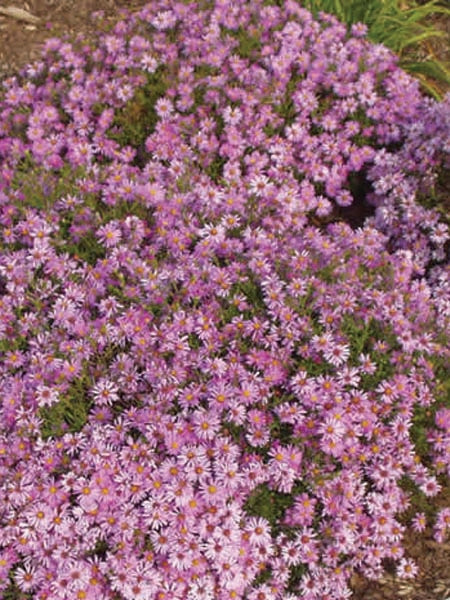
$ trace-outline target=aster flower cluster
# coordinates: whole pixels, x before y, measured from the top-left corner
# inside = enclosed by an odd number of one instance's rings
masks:
[[[191,3],[157,0],[94,42],[49,40],[41,61],[2,85],[0,111],[0,590],[11,584],[39,599],[272,600],[343,600],[351,595],[348,585],[353,570],[376,579],[389,559],[402,577],[413,577],[418,569],[403,551],[401,514],[411,506],[411,495],[402,483],[408,478],[426,498],[435,496],[450,465],[448,448],[449,410],[441,406],[436,364],[448,361],[447,337],[450,315],[448,271],[442,261],[448,233],[437,214],[418,203],[445,163],[449,128],[444,105],[426,101],[385,48],[371,45],[357,26],[351,32],[325,14],[316,22],[298,3],[288,0],[282,10],[265,2],[231,3],[226,0]],[[425,460],[412,435],[419,412],[430,413],[427,443],[433,460]],[[436,539],[443,540],[450,521],[445,508],[434,522]],[[364,200],[369,217],[355,224],[347,211]],[[425,515],[418,513],[411,524],[418,532],[425,528]],[[138,129],[124,123],[136,111]]]

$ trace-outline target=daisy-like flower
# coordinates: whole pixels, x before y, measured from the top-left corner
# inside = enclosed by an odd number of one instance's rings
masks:
[[[242,113],[240,109],[237,107],[231,108],[233,107],[228,106],[224,109],[223,114],[223,118],[226,124],[234,125],[238,124],[242,117]]]
[[[377,387],[375,391],[379,393],[383,401],[389,404],[398,398],[398,391],[395,385],[392,384],[388,381],[383,381]]]
[[[156,58],[149,52],[146,52],[142,55],[141,60],[141,65],[144,70],[149,73],[154,73],[156,70],[158,66],[158,62]]]
[[[116,223],[111,222],[97,229],[97,236],[100,241],[108,248],[116,246],[120,243],[122,235],[120,230]]]
[[[437,481],[435,477],[431,476],[425,478],[420,484],[419,486],[422,492],[428,497],[432,497],[438,494],[441,490],[441,485]]]
[[[217,434],[220,423],[219,417],[205,410],[197,410],[193,415],[192,420],[194,431],[200,440],[213,440]]]
[[[417,564],[411,559],[401,558],[397,566],[397,574],[399,578],[406,579],[410,579],[414,578],[417,574],[419,570]]]
[[[264,175],[256,175],[250,182],[250,192],[258,197],[262,196],[270,190],[272,186],[268,177]]]
[[[269,442],[270,438],[270,433],[269,428],[263,425],[260,427],[255,427],[245,435],[246,439],[250,445],[257,447],[265,446]]]
[[[40,385],[36,390],[36,399],[40,407],[49,406],[56,404],[59,400],[59,393],[57,389],[43,385]]]
[[[165,500],[154,497],[149,498],[151,499],[142,502],[144,522],[149,529],[156,529],[164,525],[167,525],[169,518],[169,506]],[[155,491],[151,493],[154,495],[158,492]]]
[[[332,416],[328,416],[319,427],[319,431],[323,436],[323,437],[336,443],[340,441],[345,433],[345,427],[342,422],[342,421]]]
[[[335,366],[339,366],[345,362],[346,362],[350,355],[350,349],[349,345],[345,344],[335,344],[329,348],[324,351],[324,356],[326,360]]]
[[[92,390],[92,394],[95,400],[99,405],[104,406],[110,406],[119,399],[118,389],[115,383],[107,379],[103,378],[99,380]]]
[[[173,103],[167,98],[159,98],[155,105],[155,109],[158,115],[162,119],[168,119],[174,110]]]
[[[426,527],[426,523],[427,521],[425,513],[421,512],[417,513],[416,514],[412,520],[412,527],[415,531],[420,533],[424,531]]]
[[[216,480],[219,485],[230,491],[238,488],[244,483],[244,478],[238,467],[238,464],[230,460],[223,459],[218,461],[217,461],[215,469],[216,473]]]
[[[301,553],[296,542],[288,540],[282,544],[281,555],[284,560],[290,567],[294,566],[298,566],[302,561]]]
[[[322,597],[321,589],[310,573],[305,573],[307,574],[303,575],[300,583],[300,587],[301,597],[310,600]]]
[[[358,369],[354,367],[343,366],[340,370],[338,374],[338,380],[341,385],[348,386],[353,388],[357,388],[360,381],[360,378]]]
[[[219,500],[219,498],[223,497],[223,489],[218,485],[217,481],[212,479],[213,478],[209,478],[200,484],[199,491],[200,498],[206,502],[213,504]]]
[[[213,240],[216,242],[221,242],[225,239],[226,235],[226,227],[222,224],[218,224],[208,223],[203,226],[197,233],[202,237],[212,241]]]
[[[332,335],[328,332],[318,335],[314,335],[311,340],[311,344],[314,350],[318,351],[327,352],[331,351],[333,347],[333,340]]]
[[[269,585],[263,584],[252,590],[247,596],[248,600],[276,600],[278,596],[272,589]]]
[[[247,521],[245,525],[245,530],[249,536],[249,542],[253,545],[262,545],[264,546],[271,545],[272,541],[270,526],[266,519],[259,517],[250,517]]]
[[[42,531],[46,530],[49,526],[52,516],[52,510],[47,504],[39,503],[31,509],[25,513],[28,522],[34,529]]]
[[[198,577],[190,583],[188,592],[186,596],[187,600],[215,600],[215,583],[213,577],[205,574],[200,577]]]
[[[42,580],[42,576],[39,576],[38,572],[35,566],[33,566],[31,562],[27,561],[24,566],[17,568],[14,574],[14,579],[18,587],[24,592],[28,592],[34,589]]]
[[[438,512],[435,525],[433,529],[433,534],[434,538],[438,543],[442,543],[445,539],[447,535],[450,530],[450,508],[445,507]]]
[[[190,568],[191,564],[191,559],[189,549],[185,548],[181,545],[179,540],[175,539],[174,538],[173,551],[169,553],[169,559],[170,563],[176,569],[180,571],[186,571]]]

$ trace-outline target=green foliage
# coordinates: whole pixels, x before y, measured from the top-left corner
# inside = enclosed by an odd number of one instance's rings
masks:
[[[239,291],[247,297],[248,303],[251,305],[253,313],[257,313],[262,311],[265,312],[266,308],[265,304],[262,290],[254,275],[249,272],[247,280],[239,284]]]
[[[435,0],[419,5],[413,2],[405,6],[397,0],[390,0],[379,3],[375,2],[369,4],[372,10],[369,14],[368,23],[370,27],[369,36],[372,40],[384,44],[400,55],[407,47],[417,45],[435,37],[443,37],[444,33],[433,26],[425,24],[427,19],[438,14],[450,15],[450,11],[442,6]]]
[[[226,163],[227,162],[225,158],[217,155],[213,159],[209,165],[205,169],[205,171],[212,180],[217,184],[223,176],[223,168]]]
[[[437,99],[441,98],[443,92],[447,89],[450,84],[450,71],[447,66],[440,61],[432,59],[429,59],[418,62],[408,61],[406,65],[402,62],[401,66],[411,74],[419,78],[422,86],[426,92]]]
[[[72,383],[67,391],[61,395],[61,399],[56,403],[50,406],[41,407],[39,410],[39,415],[42,420],[41,431],[42,438],[46,439],[50,437],[59,437],[67,432],[77,432],[81,430],[87,421],[90,408],[92,403],[87,394],[89,386],[89,377],[87,373],[87,366],[78,378]]]
[[[395,343],[396,338],[392,331],[388,327],[384,326],[379,322],[372,318],[366,324],[362,319],[358,319],[345,313],[343,317],[341,329],[347,336],[348,342],[350,345],[350,358],[356,365],[358,357],[362,353],[372,353],[374,358],[380,359],[379,352],[373,351],[373,345],[375,341],[385,341],[390,348]]]
[[[257,56],[260,50],[262,45],[258,35],[255,35],[255,32],[244,28],[241,26],[236,30],[223,27],[222,28],[223,33],[228,34],[237,39],[239,43],[236,51],[241,58],[247,59],[251,59]]]
[[[33,596],[31,592],[26,593],[21,591],[19,587],[15,583],[11,581],[7,588],[3,592],[3,597],[2,595],[3,600],[32,600]]]
[[[62,246],[62,250],[75,257],[76,256],[82,260],[93,266],[96,264],[97,260],[101,260],[105,258],[106,254],[105,248],[96,238],[92,232],[89,232],[83,236],[76,242],[68,243]]]
[[[203,343],[200,337],[195,333],[189,333],[188,336],[188,342],[191,349],[198,349],[203,346]]]
[[[422,462],[426,463],[430,448],[426,438],[427,434],[427,428],[432,427],[434,419],[433,416],[434,411],[421,406],[416,405],[414,408],[413,423],[411,429],[411,437],[414,442],[416,453],[421,457]]]
[[[291,568],[288,587],[288,590],[294,593],[298,590],[298,586],[303,576],[307,573],[308,569],[306,564],[300,564],[295,566]]]
[[[221,324],[224,325],[231,322],[233,318],[243,314],[239,310],[235,304],[231,303],[227,299],[222,299],[221,302],[222,308],[220,313],[221,317]]]
[[[200,79],[206,77],[211,76],[215,76],[220,74],[220,69],[211,65],[207,63],[201,63],[203,64],[196,65],[194,70],[196,77]]]
[[[392,364],[390,356],[392,351],[398,348],[398,343],[395,335],[389,326],[381,323],[372,318],[367,324],[349,315],[343,316],[342,331],[347,335],[347,339],[350,346],[350,355],[349,362],[355,366],[359,364],[358,356],[362,353],[368,354],[378,369],[372,374],[366,374],[361,377],[361,385],[364,390],[371,390],[377,387],[380,382],[393,376],[396,367]],[[385,349],[374,349],[374,345],[377,341],[385,344]]]
[[[366,391],[373,390],[383,381],[393,376],[395,372],[395,367],[391,364],[390,355],[384,352],[372,352],[371,357],[378,369],[372,374],[366,374],[361,377],[361,388]]]
[[[0,340],[0,361],[1,359],[1,354],[8,352],[23,351],[27,350],[27,340],[25,336],[16,335],[13,340],[4,338]]]
[[[128,101],[124,107],[117,111],[112,125],[108,133],[110,138],[118,142],[121,147],[130,146],[137,150],[136,162],[145,164],[149,157],[145,149],[145,142],[148,136],[155,130],[158,119],[155,107],[157,100],[164,96],[169,85],[168,81],[169,77],[166,66],[161,66],[153,73],[148,75],[145,83],[137,88],[133,97]]]
[[[292,125],[297,115],[295,105],[292,99],[292,95],[298,87],[298,83],[303,79],[303,75],[296,72],[292,74],[292,75],[286,87],[286,92],[283,101],[278,105],[274,106],[275,111],[283,118],[286,126]],[[320,104],[324,109],[324,104]]]
[[[429,357],[429,364],[432,368],[434,375],[434,384],[433,395],[434,401],[430,406],[426,407],[418,405],[414,406],[413,419],[413,423],[411,429],[411,438],[414,443],[416,452],[425,464],[431,464],[430,457],[430,445],[427,439],[427,432],[435,426],[435,416],[438,410],[443,407],[450,407],[450,371],[448,362],[441,356],[433,356]]]
[[[101,559],[104,559],[108,550],[109,550],[109,546],[106,540],[101,539],[96,541],[96,543],[94,548],[86,553],[86,557],[97,557]]]
[[[409,493],[411,506],[402,517],[402,521],[407,521],[411,518],[418,512],[423,512],[428,519],[433,519],[437,510],[436,504],[432,498],[428,498],[408,476],[403,476],[400,481],[400,487],[405,491]]]
[[[272,490],[265,484],[261,484],[251,493],[244,506],[245,511],[252,516],[259,516],[265,518],[270,524],[273,529],[276,525],[276,523],[281,521],[287,508],[291,506],[293,502],[293,495],[279,492]]]
[[[50,437],[59,437],[68,432],[77,432],[81,430],[87,421],[88,410],[85,402],[76,397],[72,399],[69,395],[59,402],[49,407],[44,407],[39,410],[40,416],[43,420],[43,424],[41,428],[41,433],[44,440]]]
[[[37,165],[32,156],[30,151],[26,151],[14,173],[14,177],[11,183],[12,190],[18,190],[27,200],[23,204],[23,208],[34,208],[47,211],[54,205],[55,201],[63,197],[68,194],[73,194],[77,187],[77,181],[85,175],[85,169],[82,167],[75,168],[67,162],[58,171],[45,169],[44,167]],[[18,207],[21,208],[21,204],[17,203]]]
[[[294,357],[295,361],[294,363],[295,367],[295,371],[302,370],[306,372],[309,377],[313,377],[324,376],[334,374],[335,368],[331,364],[324,360],[315,360],[302,356],[301,348]]]
[[[96,200],[93,207],[100,216],[102,220],[102,225],[112,220],[122,220],[129,216],[136,216],[150,226],[153,224],[153,208],[146,207],[143,202],[135,201],[119,200],[112,206],[103,203],[102,201],[95,199]]]
[[[222,429],[222,433],[231,437],[234,442],[238,444],[242,442],[242,439],[245,433],[245,428],[241,425],[237,425],[231,421],[227,421],[223,423]]]
[[[436,410],[441,404],[450,408],[450,365],[448,360],[441,356],[434,355],[430,357],[430,362],[433,367],[433,370],[435,378],[435,383],[434,396],[437,402],[436,405]],[[445,340],[443,346],[448,345],[448,340]]]
[[[272,570],[269,568],[265,568],[256,576],[252,583],[252,585],[256,587],[265,583],[270,580],[272,574]]]
[[[274,420],[270,427],[271,438],[279,440],[282,444],[284,443],[288,444],[292,442],[293,436],[293,426],[290,424],[282,423],[279,418],[275,416]],[[274,402],[276,404],[284,400],[280,400]]]
[[[433,209],[438,212],[439,212],[440,220],[450,226],[450,198],[448,194],[448,189],[450,189],[450,170],[446,168],[442,168],[438,170],[436,179],[432,188],[427,190],[425,194],[418,194],[417,201],[423,206],[428,209]]]

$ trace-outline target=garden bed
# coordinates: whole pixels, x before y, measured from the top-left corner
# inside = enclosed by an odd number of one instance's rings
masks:
[[[291,2],[291,25],[266,8],[267,30],[260,31],[252,15],[219,15],[220,29],[211,21],[206,38],[195,43],[168,11],[166,26],[151,10],[129,19],[100,42],[80,10],[66,13],[71,30],[89,34],[71,48],[51,39],[41,66],[7,82],[2,106],[3,152],[1,295],[5,310],[2,355],[4,442],[2,492],[15,498],[4,519],[3,560],[12,579],[6,597],[20,598],[32,587],[44,598],[57,546],[65,537],[57,522],[43,531],[56,547],[41,547],[32,534],[40,531],[39,519],[62,518],[75,535],[69,560],[50,589],[54,599],[73,568],[90,573],[90,582],[71,581],[74,597],[102,593],[138,597],[121,577],[126,570],[139,569],[162,590],[172,581],[174,598],[192,596],[198,577],[219,597],[244,598],[241,577],[247,577],[247,598],[286,597],[315,588],[322,597],[345,597],[348,582],[356,598],[403,597],[415,600],[446,597],[446,544],[435,544],[437,511],[448,507],[447,465],[441,439],[449,425],[445,402],[446,339],[445,230],[436,213],[420,205],[443,163],[444,107],[424,101],[413,82],[403,76],[388,53],[370,51],[356,28],[350,41],[334,20],[315,23],[303,12],[296,16]],[[191,537],[177,528],[178,509],[158,525],[151,514],[158,477],[170,477],[163,485],[174,495],[190,457],[170,448],[173,442],[203,455],[198,466],[208,472],[205,480],[193,469],[186,489],[193,503],[202,506]],[[347,43],[360,53],[361,95],[372,93],[352,109],[339,100],[352,94],[337,86],[330,59],[333,35],[349,70]],[[229,542],[227,559],[207,544],[202,512],[219,513],[251,562],[242,565]],[[160,539],[165,528],[178,542],[200,543],[192,587],[180,592],[186,559]],[[403,528],[412,526],[417,511],[429,521],[420,543],[410,529],[405,535],[405,551],[421,569],[415,582],[407,577],[414,564],[392,551]],[[317,66],[305,62],[293,68],[289,47],[294,43],[316,56]],[[397,460],[387,494],[379,455]],[[46,485],[55,488],[54,515],[47,515],[42,504]],[[236,584],[223,585],[218,562],[236,570]],[[15,22],[14,26],[40,43],[48,35]],[[91,494],[103,477],[112,503]],[[21,465],[27,465],[40,483],[32,492]],[[222,55],[207,62],[201,57],[210,42]],[[250,478],[232,483],[225,478],[237,468]],[[158,40],[149,55],[144,36],[150,29]],[[133,481],[121,482],[120,468],[136,469]],[[76,84],[86,76],[90,97],[85,101]],[[120,497],[128,511],[125,521],[113,505]],[[38,4],[23,6],[40,17],[49,16]],[[331,171],[330,151],[347,175]],[[384,587],[368,581],[386,568]],[[309,535],[310,553],[292,543]],[[28,532],[20,546],[12,542],[19,530]],[[253,62],[257,86],[244,74]],[[106,6],[106,15],[115,23],[117,10]],[[228,501],[212,501],[219,488]],[[272,52],[280,58],[275,67],[269,63]],[[223,452],[231,452],[227,465],[220,460]],[[373,535],[381,536],[378,546],[369,544]],[[323,580],[336,578],[336,591]],[[341,78],[355,84],[344,68]],[[108,87],[113,74],[119,88]],[[176,37],[184,33],[182,52]]]

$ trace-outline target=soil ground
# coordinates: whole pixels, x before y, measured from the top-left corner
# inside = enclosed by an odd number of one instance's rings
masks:
[[[94,34],[99,24],[92,19],[92,13],[103,11],[103,21],[114,22],[122,17],[124,8],[132,12],[147,4],[146,0],[11,0],[0,0],[0,7],[14,6],[25,10],[40,19],[39,23],[33,24],[0,14],[0,79],[13,74],[30,62],[38,59],[42,42],[49,37],[74,36],[80,32]],[[408,555],[416,559],[420,569],[418,578],[411,582],[397,580],[394,575],[388,573],[381,582],[371,582],[357,575],[352,578],[353,600],[450,600],[450,543],[438,545],[432,539],[431,530],[421,536],[408,534],[405,541]],[[436,505],[446,506],[450,505],[450,489],[448,485],[436,499]]]
[[[40,19],[38,24],[27,23],[16,18],[0,14],[0,78],[13,73],[30,62],[39,57],[41,44],[46,39],[50,37],[74,36],[81,32],[85,33],[94,32],[98,25],[92,18],[92,13],[103,11],[105,22],[119,20],[125,8],[130,11],[138,9],[146,4],[147,0],[0,0],[0,7],[4,8],[12,6],[25,10]]]

